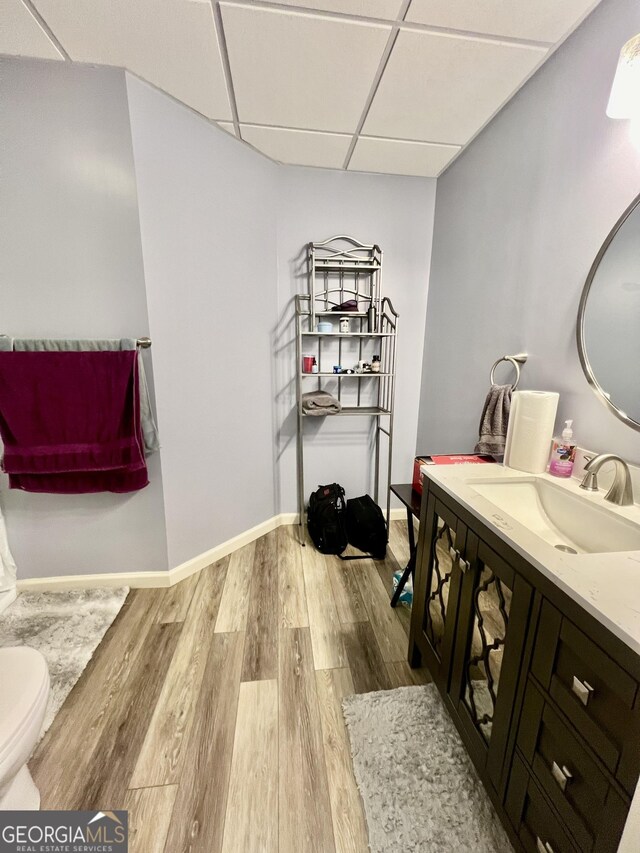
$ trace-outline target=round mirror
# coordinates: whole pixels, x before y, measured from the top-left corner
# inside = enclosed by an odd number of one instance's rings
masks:
[[[595,259],[584,286],[578,313],[577,338],[580,360],[587,379],[598,396],[616,416],[634,428],[640,430],[640,196],[638,196],[620,218],[608,236]]]

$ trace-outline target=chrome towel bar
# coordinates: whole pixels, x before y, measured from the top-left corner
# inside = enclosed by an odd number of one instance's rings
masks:
[[[152,344],[152,340],[148,337],[141,337],[136,339],[136,344],[138,348],[145,349],[150,348]],[[0,334],[0,338],[4,338],[9,337],[4,334]]]

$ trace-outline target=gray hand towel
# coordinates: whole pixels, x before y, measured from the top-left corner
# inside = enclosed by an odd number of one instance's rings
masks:
[[[62,339],[13,339],[5,335],[0,335],[0,351],[25,351],[29,352],[40,351],[70,352],[87,351],[129,351],[137,349],[137,341],[133,339],[86,339],[82,340]],[[158,429],[153,414],[142,354],[138,349],[138,366],[140,409],[140,419],[145,448],[145,455],[149,455],[160,448]]]
[[[318,390],[319,391],[309,392],[302,395],[302,408],[304,413],[309,416],[323,416],[336,414],[340,412],[342,407],[340,401],[326,391]]]
[[[507,430],[513,389],[511,385],[492,385],[487,395],[481,417],[479,432],[479,439],[474,448],[474,452],[499,456],[504,455]]]

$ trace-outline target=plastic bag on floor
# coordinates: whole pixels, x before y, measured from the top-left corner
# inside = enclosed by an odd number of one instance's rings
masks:
[[[399,602],[409,607],[411,606],[413,598],[413,580],[411,576],[409,576],[400,596]],[[400,570],[393,573],[393,590],[395,592],[402,577],[403,571]]]

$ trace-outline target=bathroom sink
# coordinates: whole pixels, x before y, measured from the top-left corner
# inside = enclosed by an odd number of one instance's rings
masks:
[[[537,536],[559,550],[569,554],[600,553],[640,550],[640,525],[624,518],[586,496],[575,494],[563,487],[537,477],[523,477],[518,479],[470,481],[469,485],[479,494],[512,519],[520,523]],[[495,514],[491,520],[500,526],[501,517]]]

